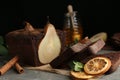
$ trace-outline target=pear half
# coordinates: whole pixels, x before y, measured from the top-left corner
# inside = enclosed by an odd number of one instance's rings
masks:
[[[46,32],[44,37],[40,43],[40,45],[38,47],[38,54],[39,60],[42,64],[46,64],[49,63],[57,57],[59,56],[61,49],[61,44],[60,39],[53,24],[49,23],[48,23],[45,28]]]
[[[106,42],[107,40],[107,33],[105,32],[100,32],[96,34],[91,37],[90,39],[92,42],[96,42],[97,40],[101,39]]]

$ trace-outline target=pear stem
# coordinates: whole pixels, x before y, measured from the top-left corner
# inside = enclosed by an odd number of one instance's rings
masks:
[[[33,31],[34,29],[30,23],[26,22],[25,23],[25,30],[28,31]]]

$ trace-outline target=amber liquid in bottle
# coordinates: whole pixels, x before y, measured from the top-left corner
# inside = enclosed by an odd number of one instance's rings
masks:
[[[63,29],[65,33],[66,37],[66,46],[71,44],[74,43],[78,42],[82,39],[83,33],[83,29],[81,25],[79,17],[77,13],[77,11],[74,11],[71,18],[71,15],[68,13],[65,14],[64,24],[64,28]]]

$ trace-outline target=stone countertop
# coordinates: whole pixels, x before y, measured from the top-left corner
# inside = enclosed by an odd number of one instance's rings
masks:
[[[15,73],[17,72],[12,69],[11,69],[4,74],[5,75],[0,76],[0,80],[71,80],[71,78],[70,77],[58,74],[48,72],[33,70],[29,70],[25,69],[25,72],[21,74]],[[105,75],[101,77],[98,79],[96,80],[120,80],[120,67],[117,69],[118,70],[113,73],[109,75]]]
[[[18,74],[15,70],[11,69],[4,74],[5,75],[0,76],[0,80],[71,80],[69,77],[57,74],[48,72],[41,71],[35,70],[29,70],[25,69],[25,72],[21,74]]]
[[[9,70],[4,74],[0,76],[0,80],[71,80],[71,78],[70,77],[59,74],[48,72],[36,70],[23,69],[25,70],[24,73],[20,74],[16,72],[12,67],[10,70]],[[108,75],[104,75],[98,79],[96,80],[120,80],[120,67],[118,67],[118,69],[114,72]],[[2,64],[6,62],[0,58],[0,66],[4,65]],[[104,52],[106,51],[102,51],[100,52]]]

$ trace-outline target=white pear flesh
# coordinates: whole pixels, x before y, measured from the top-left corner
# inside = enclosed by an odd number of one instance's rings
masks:
[[[61,49],[61,43],[58,35],[55,29],[54,25],[50,24],[47,25],[47,30],[45,35],[41,42],[40,43],[39,47],[38,48],[38,54],[39,60],[42,64],[46,64],[49,63],[57,57],[59,56]]]

